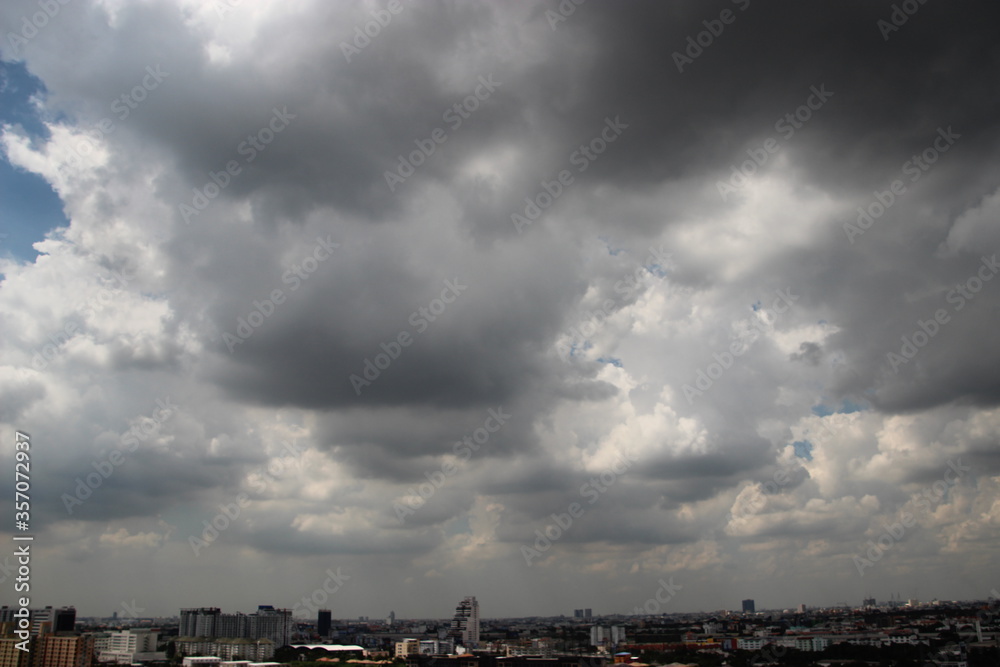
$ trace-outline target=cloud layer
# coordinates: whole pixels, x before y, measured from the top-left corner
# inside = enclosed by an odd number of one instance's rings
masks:
[[[922,4],[902,21],[886,3],[570,3],[220,3],[102,1],[68,3],[29,39],[22,20],[39,9],[29,2],[0,8],[1,21],[25,38],[5,44],[4,59],[21,58],[48,90],[37,106],[48,136],[7,125],[1,141],[11,163],[45,177],[60,196],[70,225],[46,235],[37,261],[1,260],[3,457],[12,460],[15,428],[31,433],[39,601],[107,615],[132,599],[154,614],[202,604],[244,609],[266,602],[290,607],[339,565],[351,577],[332,604],[336,615],[446,616],[460,597],[476,594],[486,616],[628,611],[646,600],[666,573],[685,586],[672,602],[679,609],[731,608],[748,596],[761,607],[860,601],[861,596],[986,597],[1000,535],[998,338],[998,123],[996,8],[984,2]],[[906,512],[914,522],[873,560],[868,550]]]

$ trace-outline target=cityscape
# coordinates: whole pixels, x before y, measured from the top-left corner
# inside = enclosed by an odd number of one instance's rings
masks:
[[[295,618],[290,610],[261,604],[254,613],[226,613],[216,607],[181,609],[177,617],[163,618],[77,618],[75,607],[29,609],[27,617],[6,606],[0,608],[0,667],[92,667],[99,665],[246,667],[272,667],[285,664],[397,665],[401,667],[603,667],[607,665],[691,665],[695,667],[787,665],[823,667],[996,667],[1000,662],[1000,598],[993,594],[986,601],[865,600],[855,607],[811,608],[799,603],[795,609],[757,610],[754,599],[742,599],[739,609],[696,614],[684,613],[595,615],[592,608],[576,609],[564,616],[503,619],[482,617],[476,596],[462,598],[451,619],[400,619],[391,610],[384,619],[334,619],[332,609],[320,609],[314,619]]]
[[[0,667],[824,667],[1000,667],[1000,0],[0,0]]]

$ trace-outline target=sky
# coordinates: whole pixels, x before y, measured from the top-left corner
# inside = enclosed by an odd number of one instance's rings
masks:
[[[1000,585],[1000,363],[1000,263],[1000,101],[996,3],[906,0],[542,2],[367,2],[19,1],[2,4],[0,172],[0,456],[2,460],[0,603],[16,604],[13,534],[31,535],[30,605],[76,605],[79,615],[173,615],[182,607],[217,606],[231,613],[271,603],[310,618],[321,605],[338,617],[446,618],[466,595],[476,595],[484,617],[570,614],[587,606],[597,614],[735,609],[748,597],[760,608],[860,604],[863,598],[984,599]],[[28,517],[17,516],[12,470],[20,451],[30,458]]]

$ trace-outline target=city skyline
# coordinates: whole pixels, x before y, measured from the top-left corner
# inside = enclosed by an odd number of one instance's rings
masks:
[[[922,608],[937,605],[987,603],[1000,600],[1000,592],[993,588],[984,598],[966,599],[949,598],[926,600],[906,597],[893,593],[886,598],[866,597],[859,601],[843,601],[828,605],[816,605],[803,602],[781,606],[758,606],[750,615],[770,615],[776,613],[800,613],[799,606],[805,606],[806,613],[839,609],[861,609],[867,607],[894,608]],[[515,616],[480,616],[481,621],[489,621],[536,618],[564,618],[592,624],[598,619],[612,617],[651,617],[663,615],[710,615],[716,613],[727,613],[734,616],[746,615],[742,608],[742,601],[730,607],[664,610],[653,613],[645,612],[631,613],[627,610],[600,611],[589,616],[575,616],[575,610],[550,615],[530,614]],[[126,625],[139,620],[181,618],[182,614],[147,614],[145,608],[139,610],[123,605],[128,614],[122,614],[120,610],[106,615],[94,614],[77,614],[75,618],[110,620],[114,619]],[[319,609],[314,615],[292,615],[297,622],[311,621],[318,622],[323,611],[329,611],[331,622],[353,622],[358,623],[387,624],[388,615],[370,614],[350,614],[336,615],[330,610]],[[434,616],[417,615],[405,616],[397,614],[394,618],[394,623],[433,621],[451,625],[456,615]],[[223,609],[219,607],[208,607],[204,609],[218,609],[221,613],[247,615],[255,613],[262,607],[272,607],[276,609],[290,609],[274,605],[258,604],[246,609]],[[55,612],[65,608],[76,611],[76,606],[60,607],[46,604],[45,609],[52,607]],[[179,611],[203,609],[195,607],[181,607]]]
[[[846,0],[841,2],[526,0],[367,0],[363,3],[262,0],[11,0],[0,8],[0,393],[0,605],[74,605],[81,616],[118,612],[120,619],[215,606],[234,616],[268,604],[299,617],[454,616],[456,602],[473,595],[489,618],[699,610],[825,607],[867,599],[987,599],[1000,585],[1000,338],[994,334],[1000,305],[1000,44],[993,33],[1000,7],[984,1]]]

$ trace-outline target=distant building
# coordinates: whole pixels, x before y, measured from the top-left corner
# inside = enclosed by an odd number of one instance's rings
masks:
[[[429,639],[429,640],[419,640],[419,653],[426,655],[449,655],[455,653],[453,640],[449,639]]]
[[[410,655],[419,653],[420,644],[419,640],[411,637],[400,642],[396,642],[395,645],[394,657],[400,657],[405,658]]]
[[[600,649],[608,649],[626,641],[625,627],[617,626],[604,627],[595,625],[591,627],[591,633],[590,644]]]
[[[476,647],[480,639],[480,626],[479,603],[473,595],[463,599],[457,607],[448,635],[456,644],[460,643],[466,647]]]
[[[588,619],[592,618],[592,610],[591,608],[587,608],[585,609],[584,610],[584,618]]]
[[[29,609],[30,619],[30,635],[33,637],[51,633],[53,632],[54,612],[52,605],[41,608]]]
[[[158,633],[147,629],[134,629],[107,633],[107,637],[100,637],[101,648],[97,647],[98,639],[94,638],[94,649],[99,661],[121,664],[130,665],[143,659],[166,659],[165,654],[156,653],[158,638]]]
[[[742,609],[743,613],[751,614],[755,614],[755,601],[752,599],[744,599],[742,602]]]
[[[62,635],[46,634],[38,637],[34,645],[32,667],[91,667],[93,652],[93,639],[86,635]]]
[[[216,637],[216,622],[221,613],[220,608],[190,608],[180,610],[180,622],[178,634],[184,637]]]
[[[256,613],[250,614],[239,613],[229,614],[222,614],[220,608],[202,608],[180,609],[179,637],[196,638],[226,638],[267,639],[279,646],[289,644],[292,637],[293,626],[292,611],[288,609],[276,609],[270,605],[260,605]]]
[[[209,639],[202,637],[179,637],[174,641],[177,655],[191,657],[215,657],[219,659],[231,660],[238,659],[253,661],[269,660],[274,657],[275,643],[266,638],[254,640],[243,638],[229,638]]]
[[[332,626],[332,612],[328,609],[321,609],[318,611],[317,626],[317,631],[320,637],[328,637],[330,634]]]
[[[183,667],[217,667],[220,665],[221,661],[220,657],[210,656],[193,656],[184,658],[182,664]]]
[[[0,637],[0,667],[28,667],[30,664],[30,654],[18,649],[15,645],[22,640],[15,637]]]
[[[356,645],[311,644],[292,644],[289,648],[300,650],[312,651],[321,650],[325,651],[330,658],[335,657],[339,660],[343,660],[360,659],[364,657],[365,650],[362,646]]]
[[[55,610],[54,615],[53,632],[73,632],[75,628],[76,611],[75,607],[64,607]]]

